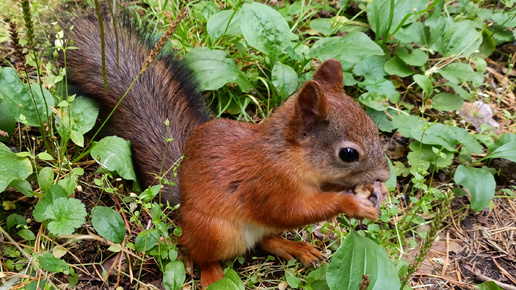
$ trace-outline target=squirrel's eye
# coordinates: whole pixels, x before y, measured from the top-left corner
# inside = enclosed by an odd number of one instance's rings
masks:
[[[339,157],[342,161],[347,162],[354,162],[359,160],[359,154],[357,150],[347,147],[349,148],[341,148],[339,152]]]

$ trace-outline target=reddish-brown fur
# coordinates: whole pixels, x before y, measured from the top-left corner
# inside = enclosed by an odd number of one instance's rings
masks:
[[[266,121],[260,124],[250,124],[227,120],[213,120],[198,127],[187,141],[184,159],[180,169],[181,214],[183,233],[180,242],[185,246],[194,262],[200,265],[202,285],[206,286],[223,277],[218,261],[228,259],[244,253],[256,244],[277,255],[289,259],[295,256],[306,264],[312,264],[323,258],[322,254],[306,243],[291,242],[275,236],[277,232],[328,219],[342,212],[351,217],[376,219],[377,211],[374,205],[366,199],[359,198],[347,191],[358,185],[387,180],[390,175],[380,144],[376,127],[359,106],[343,92],[341,65],[337,60],[328,60],[322,64],[314,76],[314,81],[307,82],[296,96],[292,97]],[[348,142],[361,152],[360,160],[352,165],[336,164],[334,143]],[[320,189],[327,184],[336,185],[344,192],[325,192]]]
[[[201,98],[189,80],[189,72],[176,61],[168,59],[158,59],[139,79],[111,120],[107,132],[131,140],[135,167],[141,182],[146,186],[156,183],[152,173],[160,172],[162,158],[165,151],[165,136],[175,138],[166,151],[164,168],[168,170],[184,151],[185,157],[179,171],[179,181],[181,196],[180,214],[183,231],[180,241],[201,269],[203,288],[223,277],[223,272],[219,262],[243,254],[255,245],[286,259],[296,257],[307,266],[323,259],[323,255],[308,243],[288,241],[276,236],[277,232],[328,219],[342,212],[351,217],[376,219],[377,209],[369,200],[355,196],[352,191],[358,185],[388,180],[389,172],[381,147],[376,126],[355,101],[343,92],[341,64],[335,60],[325,61],[314,75],[314,80],[306,83],[296,96],[292,97],[267,120],[259,124],[250,124],[228,120],[208,120]],[[104,116],[108,114],[136,76],[150,51],[130,29],[119,29],[119,67],[116,63],[116,44],[113,31],[106,20],[106,53],[109,91],[105,94],[101,73],[101,57],[98,24],[95,17],[83,17],[74,21],[75,27],[71,36],[79,50],[69,51],[67,61],[69,81],[76,85],[79,93],[87,95],[99,101]],[[340,148],[354,148],[360,154],[358,161],[345,163],[337,157]],[[171,193],[165,188],[165,198],[177,202],[178,190],[172,187]],[[163,125],[165,119],[170,119],[170,129]]]

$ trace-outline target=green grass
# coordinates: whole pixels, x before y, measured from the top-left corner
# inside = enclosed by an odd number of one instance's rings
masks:
[[[380,211],[380,222],[360,222],[343,218],[298,229],[285,234],[290,239],[309,241],[325,251],[330,261],[320,268],[304,269],[300,263],[281,260],[261,252],[252,253],[223,264],[237,272],[229,271],[225,284],[232,289],[240,285],[247,287],[320,289],[342,282],[343,277],[361,277],[362,272],[353,271],[346,254],[359,254],[364,237],[375,242],[366,249],[388,255],[384,269],[394,269],[402,282],[411,285],[411,278],[440,232],[449,230],[451,219],[494,208],[493,198],[514,198],[514,182],[504,180],[504,172],[494,167],[492,160],[502,158],[516,162],[515,110],[510,101],[515,88],[514,56],[503,48],[515,40],[516,13],[513,0],[494,3],[487,1],[430,2],[426,1],[336,1],[295,1],[291,4],[267,6],[245,1],[146,1],[129,4],[129,9],[138,11],[140,16],[134,20],[158,38],[185,7],[189,12],[165,46],[164,52],[174,50],[177,57],[202,64],[192,69],[215,116],[254,122],[264,119],[313,74],[317,62],[332,57],[343,63],[346,91],[360,102],[377,124],[384,138],[393,142],[402,153],[389,153],[395,175],[387,184],[392,192]],[[65,282],[74,285],[80,275],[102,276],[111,285],[141,287],[155,280],[162,280],[171,290],[179,285],[197,285],[198,281],[191,277],[192,270],[176,243],[181,231],[176,215],[177,207],[157,204],[151,200],[159,191],[159,185],[138,193],[126,181],[135,179],[134,173],[120,171],[133,166],[122,160],[108,170],[98,170],[89,150],[96,150],[94,156],[103,155],[102,146],[87,146],[95,119],[76,116],[58,121],[67,112],[81,110],[95,116],[95,106],[83,98],[63,94],[65,71],[57,68],[53,55],[43,52],[53,47],[42,35],[50,23],[48,16],[60,4],[33,0],[30,12],[3,0],[0,4],[2,18],[15,22],[27,61],[27,68],[13,52],[11,44],[1,49],[2,67],[0,74],[0,134],[0,166],[9,170],[0,177],[0,228],[6,242],[0,246],[0,280],[7,285],[34,287],[40,280],[53,287]],[[494,129],[475,107],[463,104],[479,101],[496,109],[494,119],[502,126]],[[129,150],[126,141],[106,137],[101,145]],[[114,261],[127,267],[95,271],[90,265],[110,264]],[[0,42],[9,41],[8,22],[0,22]],[[219,78],[210,77],[206,70],[208,58],[220,72]],[[371,283],[375,283],[374,269],[368,267]],[[333,272],[336,267],[347,269],[347,275]],[[361,236],[348,235],[350,227]],[[105,220],[116,220],[116,224],[106,225]],[[465,107],[471,116],[459,113]],[[33,28],[25,28],[29,21],[34,23]]]

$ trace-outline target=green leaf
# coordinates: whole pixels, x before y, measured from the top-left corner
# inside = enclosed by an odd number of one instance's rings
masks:
[[[41,198],[34,208],[33,214],[37,222],[42,222],[50,218],[46,212],[49,207],[54,204],[56,200],[60,198],[64,198],[68,197],[68,193],[59,185],[51,185],[45,192],[44,196]]]
[[[469,190],[471,197],[471,207],[474,212],[479,212],[489,205],[494,196],[496,184],[494,177],[488,170],[470,167],[466,167],[460,164],[455,171],[454,178],[455,183],[464,187]]]
[[[388,100],[386,96],[386,95],[375,93],[377,92],[368,92],[359,96],[358,101],[362,104],[377,111],[385,111],[388,107]]]
[[[369,3],[366,8],[367,10],[367,17],[372,30],[378,35],[384,38],[393,33],[400,23],[401,24],[406,15],[426,9],[429,3],[429,0],[397,0],[393,1],[389,0],[377,0]],[[395,3],[392,9],[393,13],[391,16],[391,3]],[[405,24],[412,22],[410,19]]]
[[[495,50],[496,48],[496,44],[492,34],[487,27],[482,30],[482,42],[479,48],[480,53],[486,56],[490,56]]]
[[[46,280],[44,279],[40,279],[42,280],[36,280],[32,282],[27,286],[26,290],[35,290],[46,289]]]
[[[457,140],[454,133],[448,126],[438,123],[435,124],[429,123],[422,119],[411,115],[400,114],[393,116],[393,125],[397,128],[399,133],[406,137],[414,139],[424,144],[433,145],[439,145],[445,148],[449,151],[452,152],[456,151]]]
[[[54,160],[54,158],[50,154],[45,151],[46,152],[42,152],[36,155],[36,157],[40,159],[40,160],[49,161]]]
[[[52,272],[58,273],[61,272],[68,272],[69,268],[68,264],[64,261],[57,258],[49,252],[45,252],[42,256],[40,256],[38,260],[41,268],[47,271]]]
[[[445,78],[451,82],[458,84],[469,81],[478,86],[478,85],[482,84],[483,80],[483,76],[482,72],[475,72],[472,67],[468,64],[464,63],[452,63],[439,70],[439,73]]]
[[[84,139],[83,134],[80,133],[74,130],[71,130],[70,133],[72,142],[81,147],[84,147]]]
[[[395,56],[394,56],[386,62],[384,68],[387,73],[391,75],[396,75],[402,77],[406,77],[415,73],[411,70],[409,66],[402,61],[399,57]]]
[[[488,281],[475,285],[479,287],[479,290],[503,290],[493,281]]]
[[[61,136],[65,138],[71,138],[76,145],[83,147],[84,145],[84,139],[83,135],[92,129],[95,124],[99,111],[99,110],[95,102],[89,98],[79,96],[72,101],[69,105],[69,110],[65,110],[66,114],[56,119],[56,129]]]
[[[186,277],[184,264],[180,261],[175,260],[168,263],[165,267],[163,274],[163,286],[168,290],[179,290],[184,283]]]
[[[4,144],[0,142],[0,192],[3,192],[9,185],[12,181],[17,179],[21,180],[25,180],[32,172],[32,167],[31,163],[28,158],[23,158],[19,157],[14,153]]]
[[[135,250],[138,251],[147,251],[149,250],[156,245],[159,241],[159,232],[156,230],[145,230],[147,231],[143,231],[138,234],[135,240]]]
[[[35,84],[29,85],[24,84],[20,79],[15,69],[9,67],[0,68],[0,92],[12,116],[19,122],[33,126],[39,126],[41,122],[46,122],[48,115],[51,111],[50,107],[54,107],[54,100],[51,94],[45,89]],[[48,107],[44,104],[46,100]]]
[[[67,253],[68,253],[67,249],[64,247],[59,245],[55,245],[52,250],[52,254],[57,258],[59,259],[65,255]]]
[[[35,235],[31,230],[27,229],[22,229],[16,233],[19,235],[24,239],[31,241],[36,239]]]
[[[207,32],[213,44],[221,37],[225,35],[236,35],[241,33],[240,26],[239,15],[241,15],[233,10],[224,10],[211,15],[207,23]]]
[[[438,169],[445,168],[452,164],[454,155],[448,151],[443,150],[439,156],[433,151],[433,147],[429,145],[421,144],[420,142],[414,141],[409,146],[411,152],[407,154],[408,164],[415,168],[427,170],[432,164]]]
[[[433,85],[432,81],[425,76],[424,75],[416,74],[413,77],[414,81],[421,87],[427,96],[430,96],[432,93],[433,89]]]
[[[220,50],[214,50],[204,47],[196,47],[183,57],[188,66],[193,72],[194,76],[198,82],[200,90],[216,90],[228,83],[234,82],[239,75],[239,71],[234,60],[227,55],[227,52]]]
[[[15,130],[16,122],[16,121],[12,116],[9,111],[7,106],[0,93],[0,130],[3,131],[8,134],[8,136],[4,136],[0,134],[0,142],[5,142],[9,141],[13,134]]]
[[[436,26],[431,29],[430,48],[440,52],[445,57],[456,55],[460,55],[464,57],[468,56],[477,50],[482,42],[482,37],[479,31],[477,31],[475,23],[469,20],[465,20],[460,22],[452,22],[442,17],[439,21]]]
[[[52,168],[50,167],[45,167],[40,170],[40,171],[38,175],[39,186],[42,191],[46,192],[53,183],[54,179],[54,172]]]
[[[454,111],[459,109],[462,108],[463,104],[463,99],[459,96],[454,94],[446,93],[440,93],[432,97],[432,108],[442,111]]]
[[[17,225],[26,225],[27,223],[26,219],[22,216],[18,214],[11,214],[7,217],[6,222],[8,232],[12,227],[13,227]]]
[[[306,276],[306,284],[303,289],[324,290],[329,290],[329,289],[326,278],[327,274],[330,264],[326,263],[321,265],[320,266],[320,267],[312,271],[307,275]]]
[[[462,128],[453,126],[451,127],[447,127],[452,131],[456,138],[459,143],[463,145],[468,151],[474,154],[481,154],[484,150],[483,148],[475,138],[473,135],[472,135],[466,130]]]
[[[98,107],[92,99],[80,96],[77,96],[74,100],[70,105],[71,115],[74,119],[74,126],[71,126],[73,130],[81,134],[85,134],[91,130],[95,124],[99,111]]]
[[[414,49],[410,54],[406,47],[401,46],[396,49],[396,50],[395,54],[403,61],[409,65],[416,66],[421,66],[425,64],[428,60],[428,54],[423,51],[424,50],[418,49]]]
[[[108,240],[119,244],[123,241],[126,231],[125,224],[120,214],[116,211],[108,207],[102,206],[96,206],[93,210],[91,220],[93,226],[99,235]]]
[[[386,75],[384,67],[386,61],[384,57],[374,55],[366,58],[354,65],[353,71],[355,75],[362,76],[367,79],[371,79],[376,80],[382,79]]]
[[[493,144],[489,146],[489,151],[492,152],[496,150],[498,148],[506,144],[511,142],[516,141],[516,134],[510,133],[505,133]]]
[[[245,3],[242,7],[240,17],[240,26],[243,36],[249,45],[266,54],[271,60],[275,60],[290,44],[290,39],[291,35],[290,28],[286,21],[281,14],[272,8],[264,4],[255,2],[253,3]]]
[[[90,155],[103,167],[111,171],[115,171],[122,177],[127,180],[136,180],[136,176],[133,168],[130,142],[115,136],[108,136],[93,145]]]
[[[392,132],[395,128],[393,125],[391,120],[386,113],[382,111],[382,112],[374,110],[370,108],[366,108],[366,113],[370,116],[381,131],[386,132]],[[387,112],[388,114],[392,115],[393,113],[391,109],[388,109]]]
[[[324,38],[316,42],[312,47],[309,56],[311,58],[317,58],[321,60],[325,60],[331,58],[335,58],[342,62],[356,63],[372,55],[384,55],[384,51],[373,41],[365,34],[361,32],[352,32],[343,37],[334,37]]]
[[[301,281],[298,277],[294,276],[294,275],[291,271],[287,271],[286,269],[285,273],[285,277],[287,282],[289,286],[295,289],[296,289],[300,286],[301,282]]]
[[[513,162],[516,162],[516,141],[512,141],[505,144],[497,148],[486,156],[486,158],[492,158],[490,159],[497,158],[504,158]]]
[[[232,268],[228,269],[223,279],[211,284],[207,289],[208,290],[243,290],[245,289],[244,285],[238,275]]]
[[[279,94],[281,98],[285,99],[291,95],[296,89],[298,84],[298,77],[296,72],[289,66],[282,63],[278,61],[274,66],[271,75],[273,83]]]
[[[74,192],[77,186],[77,176],[73,174],[68,174],[63,178],[59,180],[58,180],[57,184],[60,186],[70,195]]]
[[[414,43],[420,45],[426,45],[428,37],[427,30],[421,22],[417,21],[412,23],[405,27],[403,27],[393,36],[399,40],[403,43]]]
[[[358,286],[364,274],[369,275],[370,283],[368,289],[399,289],[401,285],[395,268],[385,250],[371,240],[362,236],[351,230],[343,243],[332,258],[326,277],[330,289],[358,289]]]
[[[80,227],[85,222],[86,212],[85,206],[79,199],[61,197],[56,199],[47,209],[45,213],[51,221],[48,225],[48,228],[51,233],[55,235],[63,235],[72,234],[76,228]]]
[[[385,95],[388,97],[391,102],[396,103],[399,99],[399,92],[397,92],[392,81],[385,79],[376,80],[372,81],[367,79],[363,82],[359,83],[360,88],[365,86],[365,87],[367,91]]]
[[[309,24],[309,27],[325,35],[332,35],[335,29],[333,25],[334,21],[333,19],[329,18],[315,18],[317,19],[312,19]]]
[[[214,2],[206,1],[200,1],[202,2],[194,3],[192,11],[196,19],[198,19],[201,21],[205,22],[214,14],[219,10],[217,6]]]
[[[155,185],[150,187],[149,187],[142,192],[139,197],[141,199],[146,202],[147,202],[153,199],[159,193],[161,189],[161,185]]]
[[[13,187],[15,189],[19,192],[23,194],[28,197],[32,197],[33,195],[33,193],[31,185],[27,180],[16,179],[14,180],[13,180],[9,186]]]

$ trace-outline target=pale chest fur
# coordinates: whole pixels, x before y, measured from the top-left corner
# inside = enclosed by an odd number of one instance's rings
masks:
[[[251,248],[261,241],[261,239],[276,232],[278,230],[262,226],[252,223],[247,223],[243,222],[241,225],[242,238],[247,250]]]

